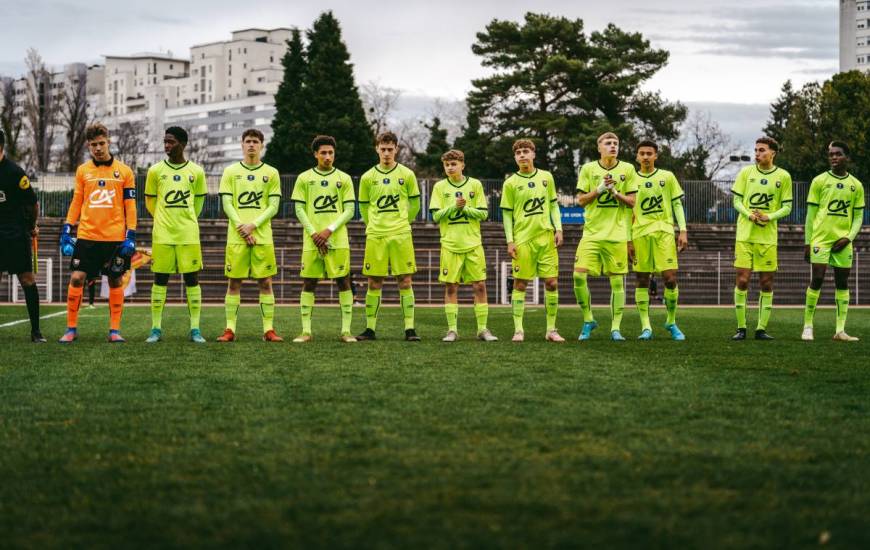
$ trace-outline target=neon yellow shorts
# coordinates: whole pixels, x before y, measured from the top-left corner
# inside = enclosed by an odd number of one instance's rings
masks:
[[[555,245],[553,232],[548,231],[541,234],[529,241],[516,245],[517,253],[517,258],[512,260],[513,274],[516,279],[531,280],[536,276],[543,278],[551,278],[558,277],[558,266],[559,262],[558,253]]]
[[[151,271],[154,273],[169,274],[198,272],[203,268],[201,244],[188,244],[180,245],[162,244],[154,243],[152,246],[152,262]]]
[[[367,236],[365,250],[363,275],[378,277],[384,277],[391,274],[395,276],[399,275],[412,274],[416,272],[415,254],[411,232],[387,236]]]
[[[271,277],[278,273],[274,245],[268,244],[250,246],[245,244],[228,244],[226,247],[225,276],[229,278],[240,279],[250,278],[255,279],[261,279]]]
[[[834,243],[827,242],[825,243],[812,243],[810,253],[810,260],[812,264],[827,264],[839,268],[851,268],[853,261],[853,247],[851,243],[839,251],[834,252],[830,249]]]
[[[756,272],[772,272],[777,270],[777,244],[769,244],[751,243],[743,241],[736,241],[735,246],[735,256],[734,267],[744,269],[750,269]]]
[[[583,268],[591,275],[596,276],[603,274],[611,275],[618,274],[626,274],[628,270],[628,264],[627,243],[616,241],[604,241],[581,238],[576,254],[574,268]]]
[[[664,271],[676,270],[678,266],[676,241],[673,233],[669,233],[665,231],[657,231],[652,233],[633,239],[634,250],[633,271],[641,273],[660,273]]]
[[[467,283],[486,280],[486,261],[483,247],[481,245],[469,251],[461,253],[455,252],[442,248],[440,254],[440,264],[439,281],[443,283]]]
[[[329,249],[326,255],[321,255],[318,250],[304,250],[302,254],[302,263],[300,275],[302,278],[317,279],[336,279],[346,277],[350,271],[350,250],[345,248],[340,249]]]

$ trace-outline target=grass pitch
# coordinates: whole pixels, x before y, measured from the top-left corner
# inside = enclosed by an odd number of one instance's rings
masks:
[[[622,329],[630,341],[618,344],[607,341],[608,314],[596,311],[602,326],[588,344],[575,341],[580,320],[576,307],[562,307],[559,325],[569,342],[561,346],[543,342],[543,309],[527,309],[526,344],[512,344],[510,311],[493,308],[489,324],[502,341],[490,345],[472,340],[474,321],[469,307],[461,311],[459,343],[442,345],[443,311],[432,307],[417,310],[420,345],[402,342],[398,309],[382,309],[378,341],[345,346],[337,342],[338,310],[326,307],[315,309],[315,342],[306,346],[260,343],[258,311],[253,307],[242,308],[239,343],[196,345],[186,342],[187,310],[167,307],[164,343],[144,345],[150,323],[148,308],[128,307],[123,323],[128,345],[106,344],[107,309],[82,310],[81,340],[71,346],[27,344],[27,323],[0,329],[3,344],[0,381],[0,546],[27,547],[549,547],[751,547],[870,546],[870,310],[852,310],[847,330],[865,339],[854,345],[831,342],[833,311],[818,311],[815,343],[799,342],[802,311],[775,309],[769,330],[778,341],[730,343],[734,313],[729,309],[681,309],[678,321],[690,340],[680,344],[665,339],[662,308],[654,309],[655,341],[631,342],[639,331],[636,314],[628,307]],[[289,340],[299,330],[297,308],[278,308],[276,329]],[[223,308],[209,307],[203,312],[203,331],[211,341],[223,328]],[[43,320],[43,332],[54,341],[66,322],[61,316]],[[25,317],[23,307],[0,307],[0,324]],[[363,310],[355,309],[355,331],[362,330]]]

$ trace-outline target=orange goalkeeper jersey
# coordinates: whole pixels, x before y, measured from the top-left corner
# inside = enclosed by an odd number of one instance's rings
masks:
[[[124,241],[126,229],[135,229],[137,224],[135,182],[132,169],[114,158],[111,165],[96,165],[92,159],[77,168],[74,194],[65,222],[72,224],[79,222],[77,233],[79,239],[98,241]]]

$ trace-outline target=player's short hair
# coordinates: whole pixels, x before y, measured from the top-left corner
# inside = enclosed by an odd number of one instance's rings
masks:
[[[599,144],[600,145],[603,140],[608,139],[616,139],[618,143],[619,141],[619,137],[613,132],[608,131],[598,136],[597,140],[597,144]]]
[[[1,128],[0,130],[0,149],[4,149],[5,147],[5,134]]]
[[[441,162],[454,161],[465,162],[464,153],[460,150],[456,149],[452,149],[444,153],[441,157]]]
[[[109,132],[105,125],[99,122],[96,122],[86,128],[85,135],[86,141],[91,141],[99,137],[109,137]]]
[[[165,129],[165,134],[171,135],[177,139],[181,143],[185,145],[188,143],[188,135],[187,131],[182,128],[178,126],[173,126]]]
[[[767,136],[762,136],[757,139],[755,143],[757,144],[761,143],[767,145],[772,151],[777,152],[779,151],[779,144],[774,138]]]
[[[249,137],[254,137],[264,144],[264,134],[260,130],[253,128],[249,128],[244,131],[241,137],[242,142]]]
[[[326,135],[317,135],[314,139],[311,144],[311,148],[313,153],[317,153],[320,147],[326,145],[332,146],[333,149],[337,148],[336,141],[334,137]]]
[[[648,147],[653,148],[657,153],[658,151],[658,146],[656,142],[651,140],[641,140],[637,145],[636,150],[638,150],[642,147]]]
[[[512,150],[514,153],[519,149],[529,149],[535,152],[536,147],[533,141],[529,139],[524,138],[515,140],[512,146]]]
[[[398,146],[398,139],[395,133],[391,131],[386,131],[379,134],[376,139],[376,145],[379,145],[383,143],[391,143]]]
[[[848,145],[845,141],[838,140],[834,140],[829,143],[828,147],[837,147],[843,150],[843,152],[846,156],[850,156],[850,149]]]

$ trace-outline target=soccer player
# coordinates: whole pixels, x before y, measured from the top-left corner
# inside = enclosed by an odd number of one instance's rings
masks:
[[[246,129],[242,135],[242,150],[245,159],[228,167],[224,171],[220,182],[219,191],[223,210],[229,219],[225,261],[225,275],[228,279],[228,290],[225,298],[226,328],[223,334],[217,338],[217,342],[231,342],[236,340],[236,322],[241,299],[240,292],[243,280],[247,278],[256,279],[259,289],[259,302],[263,328],[263,340],[267,342],[283,342],[273,328],[275,301],[272,289],[272,277],[278,272],[272,233],[271,220],[279,211],[281,196],[281,185],[277,170],[261,161],[261,154],[264,144],[264,135],[258,129]]]
[[[471,283],[474,295],[474,311],[477,322],[477,332],[479,340],[492,341],[498,340],[487,327],[488,309],[486,282],[486,261],[481,239],[480,222],[488,217],[487,202],[483,187],[480,181],[462,174],[465,166],[463,152],[455,149],[443,154],[441,158],[447,178],[441,180],[432,187],[429,209],[435,222],[439,224],[441,241],[439,281],[445,283],[445,313],[447,318],[448,332],[442,341],[451,342],[458,340],[458,292],[460,282]]]
[[[561,216],[553,176],[549,172],[535,168],[535,143],[528,139],[519,139],[514,142],[512,147],[518,171],[507,178],[503,185],[500,206],[503,212],[503,221],[508,253],[512,260],[514,283],[511,300],[515,331],[512,342],[524,342],[523,320],[527,285],[536,275],[544,280],[547,327],[545,339],[552,342],[565,342],[556,329],[558,305],[558,249],[563,243]]]
[[[637,177],[632,164],[618,160],[620,139],[611,131],[598,136],[597,142],[600,159],[583,164],[579,173],[577,187],[579,204],[585,209],[585,221],[582,236],[577,249],[573,275],[575,296],[583,314],[584,323],[578,339],[584,341],[591,337],[591,333],[598,325],[593,316],[588,281],[588,275],[597,276],[601,274],[608,276],[611,288],[610,306],[612,319],[611,328],[611,341],[624,341],[620,328],[625,302],[624,276],[628,271],[628,242],[631,236],[630,231],[637,190]]]
[[[772,309],[774,273],[777,269],[777,220],[789,215],[792,207],[792,179],[788,172],[774,164],[779,145],[775,140],[769,137],[760,137],[755,144],[755,165],[743,168],[739,173],[732,187],[733,207],[739,214],[737,225],[735,251],[736,284],[734,294],[737,329],[731,340],[746,340],[746,306],[749,282],[753,271],[758,272],[760,288],[758,320],[755,335],[756,340],[773,340],[766,330]]]
[[[374,340],[384,278],[391,273],[397,280],[404,323],[406,341],[421,341],[414,328],[414,295],[412,287],[412,275],[417,271],[410,223],[420,211],[420,192],[415,174],[408,168],[397,162],[398,140],[395,134],[389,131],[378,135],[376,142],[376,151],[379,157],[379,164],[370,169],[361,177],[359,199],[361,214],[366,227],[366,241],[363,274],[368,277],[368,290],[366,296],[366,330],[357,336],[357,340]]]
[[[833,340],[850,342],[860,340],[844,332],[850,298],[848,283],[852,266],[853,252],[852,243],[860,232],[865,204],[863,184],[848,172],[850,149],[844,141],[832,141],[828,148],[828,159],[832,169],[813,179],[808,193],[805,232],[805,258],[813,265],[810,284],[806,291],[806,302],[804,316],[803,340],[813,340],[813,318],[828,265],[833,266],[835,283],[836,325]]]
[[[39,232],[37,224],[39,209],[37,197],[24,170],[5,155],[5,135],[0,129],[0,273],[16,274],[24,294],[31,327],[31,342],[38,343],[47,342],[40,332],[39,319],[39,297],[34,272],[31,240],[37,238]]]
[[[311,147],[318,166],[304,172],[297,177],[291,198],[295,203],[295,213],[304,229],[301,276],[303,280],[303,287],[300,297],[302,332],[293,342],[304,343],[312,340],[311,318],[315,300],[315,291],[319,280],[325,278],[334,279],[339,290],[339,300],[341,315],[341,330],[340,341],[348,343],[357,341],[351,333],[353,302],[350,277],[350,249],[346,223],[352,218],[355,211],[355,194],[351,177],[334,167],[336,140],[330,136],[318,135],[313,141]]]
[[[638,143],[636,160],[640,166],[637,176],[638,181],[631,235],[632,240],[628,244],[629,257],[636,275],[635,301],[642,325],[642,331],[638,339],[649,340],[653,337],[649,314],[651,274],[661,273],[665,288],[664,297],[667,314],[665,327],[670,333],[673,340],[683,341],[685,337],[676,324],[676,312],[678,299],[677,276],[677,254],[685,249],[688,241],[685,216],[682,202],[683,190],[673,173],[656,167],[658,148],[656,142],[645,140]],[[674,239],[674,218],[679,228],[678,238]]]
[[[135,251],[137,215],[135,199],[135,180],[131,169],[113,157],[109,150],[110,142],[109,133],[104,125],[97,123],[86,129],[86,139],[92,159],[77,168],[74,193],[60,238],[61,253],[65,256],[72,256],[70,267],[71,272],[67,300],[67,329],[59,342],[70,343],[77,339],[77,323],[85,284],[88,279],[106,275],[109,283],[110,330],[107,341],[114,343],[125,343],[120,331],[124,301],[123,274],[130,269],[130,260]],[[72,238],[72,226],[78,222],[77,241]]]
[[[201,167],[185,158],[184,152],[188,141],[188,134],[183,128],[174,126],[166,129],[164,139],[164,150],[168,159],[149,168],[145,185],[146,208],[153,215],[152,250],[154,281],[151,290],[151,305],[152,327],[147,343],[160,342],[162,335],[162,317],[167,295],[167,287],[171,274],[180,273],[185,283],[190,323],[189,339],[196,343],[206,343],[200,331],[200,320],[202,293],[198,278],[199,272],[202,268],[202,256],[197,219],[202,210],[207,192],[205,173]]]

